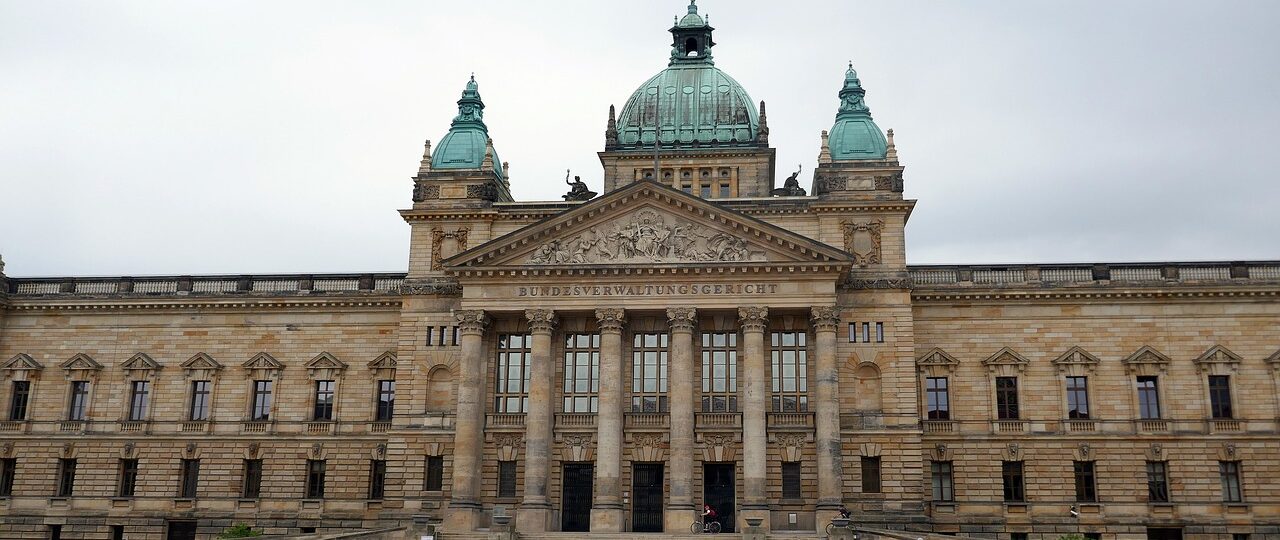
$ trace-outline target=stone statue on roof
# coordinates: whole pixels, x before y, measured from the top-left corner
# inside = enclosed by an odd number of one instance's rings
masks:
[[[805,196],[807,191],[799,186],[798,176],[802,169],[802,164],[796,172],[789,176],[784,182],[784,186],[780,188],[776,188],[771,191],[771,195],[776,196]]]
[[[597,193],[593,191],[589,190],[588,186],[577,176],[573,176],[573,181],[569,181],[570,170],[566,170],[566,184],[571,186],[571,190],[563,196],[565,201],[586,201],[596,197]]]

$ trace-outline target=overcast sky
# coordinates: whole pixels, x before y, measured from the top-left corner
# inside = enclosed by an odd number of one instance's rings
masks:
[[[445,135],[465,80],[474,71],[487,107],[485,118],[518,200],[558,200],[566,167],[598,189],[607,110],[668,63],[672,15],[685,13],[685,1],[514,0],[334,2],[324,1],[0,1],[0,248],[10,276],[403,271],[408,261],[408,227],[395,211],[408,206],[423,141]],[[846,61],[855,61],[876,123],[895,130],[909,198],[920,200],[906,230],[912,264],[1280,259],[1280,148],[1280,1],[917,2],[701,0],[716,30],[715,62],[759,100],[766,100],[780,179],[802,164],[807,187],[819,149],[819,133],[833,122]]]

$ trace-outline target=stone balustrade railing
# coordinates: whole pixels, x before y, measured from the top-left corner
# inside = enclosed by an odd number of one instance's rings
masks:
[[[376,273],[368,274],[213,276],[125,277],[109,278],[7,278],[8,293],[15,296],[115,296],[220,295],[269,294],[274,295],[364,293],[399,293],[405,280],[404,273]]]
[[[960,286],[1055,286],[1112,283],[1165,285],[1170,284],[1207,284],[1258,281],[1280,281],[1280,261],[1253,261],[1249,262],[1074,264],[1020,265],[988,266],[980,265],[942,266],[909,266],[909,273],[914,287],[921,288]]]

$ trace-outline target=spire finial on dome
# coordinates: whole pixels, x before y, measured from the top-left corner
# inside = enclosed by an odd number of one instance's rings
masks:
[[[426,173],[431,171],[432,154],[431,147],[431,141],[427,139],[424,146],[424,152],[423,157],[420,163],[419,173]]]
[[[898,157],[896,146],[894,142],[894,130],[891,128],[887,130],[887,142],[886,159],[893,161],[897,161]]]

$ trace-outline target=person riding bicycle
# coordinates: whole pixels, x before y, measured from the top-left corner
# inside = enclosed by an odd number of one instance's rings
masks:
[[[846,506],[842,505],[838,508],[839,517],[843,519],[851,519],[851,512]]]
[[[717,515],[715,511],[712,506],[708,504],[704,504],[703,509],[701,516],[705,529],[707,523],[712,522],[716,520]]]

